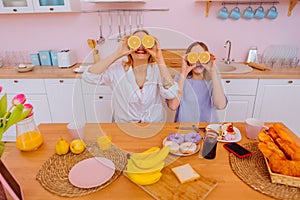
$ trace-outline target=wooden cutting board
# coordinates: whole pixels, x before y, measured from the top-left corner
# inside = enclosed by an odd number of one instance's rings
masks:
[[[178,200],[186,200],[205,199],[208,194],[217,186],[217,181],[211,178],[203,176],[199,172],[198,170],[194,168],[197,173],[201,175],[201,179],[194,181],[181,184],[178,180],[175,175],[171,170],[171,168],[186,164],[177,160],[172,163],[166,166],[162,171],[163,176],[161,178],[157,183],[149,185],[144,186],[138,185],[140,187],[146,192],[154,198],[158,200],[171,200],[169,199]]]

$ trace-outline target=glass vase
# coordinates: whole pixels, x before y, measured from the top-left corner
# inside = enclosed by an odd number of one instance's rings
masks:
[[[33,151],[39,148],[43,143],[43,137],[35,123],[33,116],[30,117],[25,119],[21,121],[16,124],[16,147],[22,151]]]

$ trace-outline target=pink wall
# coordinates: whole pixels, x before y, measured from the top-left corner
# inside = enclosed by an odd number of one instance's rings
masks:
[[[226,52],[223,46],[227,39],[232,40],[232,56],[238,61],[244,61],[249,47],[254,45],[258,47],[259,53],[262,53],[267,46],[273,44],[293,44],[300,47],[300,3],[294,8],[292,16],[287,17],[288,4],[288,0],[281,1],[277,8],[279,12],[278,18],[274,20],[265,19],[261,20],[254,19],[250,20],[240,19],[236,21],[231,19],[223,20],[217,18],[217,13],[221,6],[221,2],[213,2],[211,6],[209,17],[205,18],[205,3],[192,0],[147,0],[145,4],[104,4],[82,3],[82,7],[86,9],[129,8],[169,8],[171,11],[163,12],[150,12],[144,13],[144,27],[160,27],[170,29],[176,32],[181,32],[194,39],[203,41],[208,44],[209,48],[213,52],[219,57],[225,57]],[[98,35],[98,20],[97,13],[60,13],[52,14],[5,14],[0,15],[0,52],[23,50],[34,51],[48,49],[70,49],[75,50],[79,62],[83,61],[90,51],[86,41],[89,38],[97,39]],[[104,28],[104,35],[108,34],[107,14],[103,14]],[[116,21],[116,16],[114,16],[114,27],[113,32],[117,32]],[[239,8],[244,9],[247,5],[241,5]],[[270,7],[269,5],[264,5],[266,9]],[[232,8],[234,4],[227,7]]]

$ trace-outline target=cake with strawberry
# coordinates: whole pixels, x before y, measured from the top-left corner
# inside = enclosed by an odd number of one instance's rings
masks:
[[[234,128],[233,123],[224,123],[222,126],[222,130],[227,134],[235,135],[236,133],[234,130]]]
[[[222,135],[221,133],[222,140],[230,141],[235,139],[235,137],[236,131],[235,133],[233,123],[229,122],[225,123],[223,123],[222,126]]]

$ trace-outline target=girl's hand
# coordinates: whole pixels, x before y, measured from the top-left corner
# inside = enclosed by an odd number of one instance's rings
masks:
[[[117,54],[122,56],[126,56],[132,53],[133,51],[134,53],[134,50],[129,48],[128,45],[128,40],[130,36],[131,35],[127,35],[125,36],[124,36],[120,42],[119,46],[117,50]]]
[[[187,54],[183,56],[182,61],[182,72],[181,72],[184,77],[188,77],[187,76],[191,70],[195,68],[196,66],[196,64],[194,64],[190,66],[188,63],[187,58]]]
[[[215,73],[217,72],[216,68],[215,59],[216,61],[214,54],[213,56],[212,54],[211,59],[207,64],[202,64],[203,66],[210,74]]]

